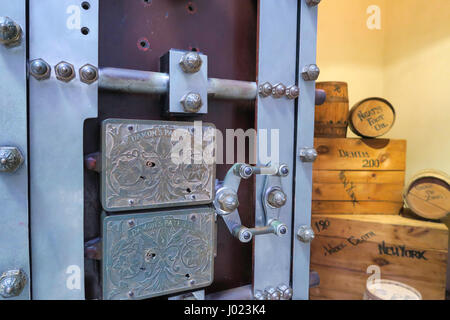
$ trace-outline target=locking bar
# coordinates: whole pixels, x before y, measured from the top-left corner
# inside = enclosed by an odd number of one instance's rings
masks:
[[[166,94],[169,90],[169,83],[170,79],[169,74],[158,72],[142,71],[129,69],[111,68],[100,68],[99,73],[99,88],[104,90],[128,93],[155,94]],[[257,95],[257,87],[255,82],[251,82],[213,78],[209,78],[207,90],[208,96],[217,99],[255,100]]]
[[[225,177],[224,182],[218,185],[214,205],[217,214],[222,217],[229,230],[232,235],[244,243],[250,242],[254,236],[259,235],[274,234],[278,236],[282,236],[286,234],[288,230],[287,225],[278,220],[278,215],[274,214],[268,209],[265,211],[266,215],[264,218],[265,225],[260,227],[250,228],[242,225],[238,209],[239,203],[237,195],[241,179],[248,179],[254,174],[263,175],[267,175],[267,181],[271,181],[272,176],[277,181],[279,179],[288,175],[289,171],[286,165],[275,166],[271,165],[264,167],[255,167],[242,163],[237,163],[230,168]],[[271,183],[267,183],[267,188],[262,195],[263,206],[268,206],[276,210],[270,203],[271,200],[275,201],[275,195],[271,199],[271,195],[277,193],[283,193],[284,199],[278,208],[284,205],[286,201],[286,196],[281,188],[281,183],[277,183],[274,187]]]

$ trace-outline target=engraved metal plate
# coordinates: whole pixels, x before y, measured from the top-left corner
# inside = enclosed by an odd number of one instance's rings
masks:
[[[102,195],[101,199],[104,210],[112,212],[117,211],[156,208],[211,203],[214,198],[215,164],[214,153],[214,139],[215,129],[214,125],[205,123],[194,127],[194,122],[178,122],[108,119],[102,123],[102,172],[101,185]]]
[[[213,280],[215,237],[215,220],[214,209],[206,207],[173,210],[164,212],[103,216],[103,296],[104,300],[144,299],[183,291],[192,290],[210,285]]]

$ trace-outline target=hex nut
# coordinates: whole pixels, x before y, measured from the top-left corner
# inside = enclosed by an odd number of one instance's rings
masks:
[[[51,67],[47,62],[42,59],[36,59],[30,62],[30,74],[36,79],[40,81],[43,80],[49,79],[51,74]]]
[[[302,69],[302,78],[306,81],[314,81],[318,79],[320,72],[320,71],[319,67],[315,64],[311,64],[306,66]]]
[[[73,65],[67,62],[63,61],[62,61],[55,66],[55,70],[56,78],[61,81],[65,82],[69,82],[75,78],[75,70]]]
[[[98,73],[98,69],[94,66],[90,64],[86,64],[79,69],[79,73],[81,82],[88,84],[91,84],[97,81],[99,77]]]
[[[272,95],[275,98],[280,98],[286,94],[286,86],[284,84],[280,83],[277,84],[273,86]]]
[[[285,193],[280,189],[274,189],[270,191],[267,196],[267,201],[269,205],[273,208],[279,208],[283,207],[286,203],[287,201],[287,197]]]
[[[317,6],[321,1],[322,0],[306,0],[307,5],[311,7]]]
[[[259,86],[259,93],[261,97],[267,97],[271,95],[272,93],[273,88],[271,84],[268,82],[266,82]]]
[[[314,162],[317,158],[318,154],[316,150],[313,148],[303,148],[301,149],[300,150],[299,155],[302,162]]]
[[[293,86],[289,86],[286,91],[286,95],[288,99],[295,99],[299,97],[299,95],[300,91],[298,86],[296,85],[291,85]]]
[[[309,243],[315,238],[315,234],[311,227],[310,227],[306,225],[301,225],[297,233],[297,236],[300,241],[305,243]]]

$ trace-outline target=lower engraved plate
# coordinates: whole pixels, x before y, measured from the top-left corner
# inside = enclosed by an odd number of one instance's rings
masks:
[[[143,299],[196,289],[210,285],[213,280],[215,242],[215,220],[214,209],[207,207],[200,207],[196,209],[181,209],[164,212],[159,212],[104,216],[103,221],[103,296],[105,300]]]
[[[101,199],[104,210],[111,212],[116,211],[145,209],[211,203],[214,198],[215,168],[215,129],[214,125],[190,122],[177,122],[134,120],[108,119],[102,123],[102,152]]]

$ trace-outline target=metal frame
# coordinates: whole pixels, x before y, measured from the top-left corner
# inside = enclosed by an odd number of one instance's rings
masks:
[[[293,299],[309,299],[309,293],[310,244],[299,241],[296,236],[297,232],[302,225],[310,226],[311,222],[312,178],[312,162],[302,162],[299,153],[301,148],[309,147],[313,147],[314,131],[315,91],[315,82],[302,79],[302,70],[305,65],[316,64],[317,30],[317,6],[309,6],[306,0],[301,0],[299,11],[299,26],[298,41],[299,45],[298,60],[298,71],[299,87],[301,93],[298,100],[297,117],[296,143],[295,198],[293,240],[293,258],[292,277]]]
[[[29,237],[28,192],[28,185],[27,100],[26,59],[26,50],[27,46],[26,39],[26,0],[0,0],[1,14],[10,18],[20,25],[22,32],[22,39],[19,46],[7,47],[0,44],[0,94],[1,98],[0,117],[0,146],[17,147],[23,155],[25,161],[15,173],[0,172],[0,200],[2,207],[2,222],[0,226],[0,232],[2,239],[0,250],[0,274],[10,270],[22,270],[26,275],[26,285],[19,296],[8,299],[30,299],[30,284]]]
[[[33,280],[33,299],[85,299],[84,290],[83,187],[83,125],[86,118],[97,118],[98,82],[89,85],[80,81],[78,69],[87,63],[98,66],[98,0],[89,0],[90,6],[89,10],[81,9],[81,1],[69,0],[29,0],[30,38],[30,60],[41,58],[52,66],[52,74],[49,80],[39,81],[31,76],[29,80],[30,137],[30,163],[31,245]],[[62,61],[66,61],[74,65],[76,72],[76,78],[67,83],[56,79],[53,67]],[[87,27],[90,31],[88,35],[82,34],[80,28]]]
[[[297,1],[287,0],[280,0],[276,1],[259,1],[259,45],[258,68],[258,81],[260,85],[267,82],[273,84],[282,83],[287,87],[296,84],[297,42]],[[282,185],[288,199],[286,205],[281,208],[279,214],[279,220],[287,225],[288,231],[285,237],[277,237],[273,235],[261,235],[254,239],[254,270],[253,289],[255,293],[271,287],[275,288],[281,284],[290,285],[291,255],[292,216],[293,208],[293,173],[286,177],[282,179]],[[295,101],[284,98],[275,99],[272,95],[267,97],[257,96],[257,118],[258,140],[261,138],[260,133],[262,129],[267,129],[269,137],[271,129],[279,130],[279,162],[286,164],[289,168],[293,168],[295,117]],[[264,225],[264,211],[260,196],[264,190],[265,177],[256,176],[256,185],[255,226],[259,227]],[[266,149],[274,151],[269,143]],[[263,167],[267,163],[258,163]]]

